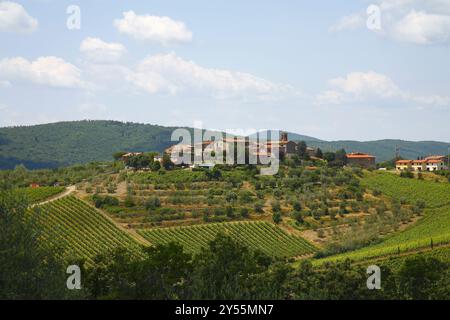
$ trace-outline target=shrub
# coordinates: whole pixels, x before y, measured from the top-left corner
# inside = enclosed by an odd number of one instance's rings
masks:
[[[244,218],[248,218],[249,216],[249,210],[247,208],[243,207],[240,210],[240,215]]]
[[[237,200],[237,196],[236,193],[232,192],[228,192],[225,197],[226,201],[229,202],[233,202]]]
[[[254,205],[254,209],[256,213],[264,213],[264,211],[263,207],[264,207],[263,203],[259,202],[256,202]]]
[[[158,197],[154,196],[146,200],[145,204],[145,208],[148,210],[153,210],[157,208],[161,207],[160,199]]]
[[[133,196],[128,195],[125,200],[124,203],[125,206],[128,207],[134,207],[135,205],[135,203],[132,197]]]
[[[302,209],[301,203],[297,201],[293,203],[293,209],[296,211],[301,211]]]
[[[227,217],[232,218],[234,217],[234,211],[233,207],[229,206],[227,206],[225,210],[226,212]]]
[[[282,191],[278,189],[275,189],[273,192],[274,197],[277,199],[281,199],[282,195]]]
[[[240,192],[240,201],[243,203],[248,203],[252,202],[253,198],[253,193],[247,190]]]
[[[111,193],[111,194],[116,192],[117,186],[114,184],[108,184],[107,188],[107,192],[110,193]]]
[[[403,171],[400,173],[400,177],[407,178],[414,178],[414,176],[413,172],[409,171]]]
[[[299,223],[303,223],[304,221],[302,213],[299,211],[294,211],[292,215],[295,220]]]
[[[279,202],[280,201],[273,201],[271,204],[273,212],[281,212],[281,206]]]
[[[376,197],[380,196],[382,193],[380,190],[376,189],[373,190],[373,195]]]
[[[274,223],[277,224],[281,223],[282,221],[282,217],[280,213],[279,212],[275,212],[274,214],[273,212],[272,218]]]
[[[105,206],[117,206],[119,205],[119,201],[117,198],[109,196],[102,197],[96,194],[92,197],[95,207],[97,208],[101,208]]]

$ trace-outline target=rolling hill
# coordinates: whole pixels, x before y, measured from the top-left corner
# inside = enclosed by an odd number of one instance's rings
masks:
[[[174,143],[170,141],[171,134],[175,128],[146,124],[128,123],[113,121],[73,121],[31,126],[0,128],[0,169],[10,169],[20,163],[31,169],[42,168],[51,168],[95,161],[111,161],[113,153],[120,151],[161,151]]]
[[[400,140],[387,139],[389,140],[382,140],[362,142],[356,141],[307,141],[308,145],[321,148],[322,150],[331,151],[335,151],[342,148],[349,152],[363,152],[372,154],[377,157],[377,162],[381,162],[393,159],[395,156],[395,151],[398,146],[400,155],[400,156],[406,159],[416,159],[417,157],[431,155],[444,155],[448,154],[448,149],[449,143],[432,141],[421,141],[417,142]]]
[[[162,151],[173,143],[170,138],[172,132],[175,128],[148,124],[128,123],[101,120],[93,121],[83,121],[63,122],[39,125],[0,128],[0,169],[13,169],[17,164],[22,164],[31,169],[44,168],[52,168],[96,161],[105,161],[112,160],[112,154],[118,151]],[[448,143],[431,141],[416,142],[399,140],[385,140],[361,142],[357,141],[325,141],[315,138],[290,132],[289,137],[293,140],[305,140],[310,146],[319,147],[325,151],[334,151],[343,147],[347,152],[366,152],[376,155],[379,162],[393,158],[396,146],[400,147],[400,155],[405,158],[412,158],[432,154],[447,154]]]

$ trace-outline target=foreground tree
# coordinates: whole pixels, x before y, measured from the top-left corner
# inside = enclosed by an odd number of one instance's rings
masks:
[[[1,191],[0,196],[0,299],[57,299],[70,298],[71,294],[80,296],[80,292],[69,292],[66,287],[66,269],[61,261],[56,258],[58,252],[58,248],[49,248],[41,239],[41,233],[34,217],[39,213],[28,214],[28,204],[23,194],[12,191]]]
[[[262,293],[255,291],[257,284],[255,280],[255,276],[267,270],[271,262],[269,258],[258,252],[250,251],[247,247],[243,246],[227,236],[220,234],[212,241],[211,241],[208,248],[204,248],[194,259],[191,289],[192,289],[190,298],[197,299],[250,299]]]

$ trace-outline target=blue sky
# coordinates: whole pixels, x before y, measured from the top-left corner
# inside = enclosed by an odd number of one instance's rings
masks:
[[[298,1],[99,1],[58,1],[54,0],[0,1],[0,126],[44,123],[65,120],[92,119],[108,119],[177,126],[193,126],[195,121],[201,121],[204,127],[244,133],[257,129],[283,129],[328,140],[346,139],[367,140],[390,138],[450,141],[450,0]],[[75,17],[66,12],[69,5],[77,5],[80,10],[80,29],[68,29],[67,20]],[[369,5],[375,5],[375,11],[366,12]]]

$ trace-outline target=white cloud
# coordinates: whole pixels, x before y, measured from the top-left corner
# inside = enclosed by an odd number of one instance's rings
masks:
[[[8,109],[8,106],[4,104],[1,104],[0,102],[0,111],[4,111],[4,110]]]
[[[96,62],[104,62],[108,63],[117,61],[123,56],[126,51],[125,47],[119,43],[108,43],[98,38],[88,37],[82,41],[80,47],[80,51],[90,60]]]
[[[17,3],[8,1],[0,2],[0,32],[28,33],[35,31],[38,27],[38,21],[27,13],[23,6]]]
[[[359,13],[355,13],[350,15],[342,17],[337,23],[330,27],[330,32],[337,32],[347,30],[352,30],[360,28],[365,24],[365,16]]]
[[[164,17],[148,15],[138,15],[133,11],[123,12],[123,18],[114,20],[114,25],[118,30],[120,32],[139,40],[146,40],[158,42],[167,45],[173,43],[183,43],[192,41],[192,33],[183,22],[177,21],[165,16]]]
[[[0,80],[13,82],[18,81],[30,82],[41,85],[45,85],[55,87],[73,88],[78,87],[84,87],[85,83],[81,79],[81,73],[78,68],[60,58],[52,56],[40,57],[34,61],[29,61],[22,57],[7,58],[0,60]]]
[[[441,43],[446,43],[450,42],[450,15],[430,14],[423,12],[418,12],[413,10],[393,26],[393,36],[401,41],[423,45]]]
[[[315,100],[315,104],[322,105],[339,105],[357,103],[361,103],[370,104],[376,102],[377,105],[383,105],[383,102],[398,104],[416,104],[430,106],[446,106],[450,105],[450,97],[437,95],[422,95],[412,94],[399,88],[399,87],[392,79],[385,75],[371,71],[367,72],[356,72],[350,73],[344,77],[335,78],[329,81],[330,89],[318,94]]]
[[[345,93],[358,97],[373,95],[384,97],[391,97],[399,94],[401,92],[390,78],[382,74],[371,71],[366,73],[362,72],[353,72],[344,77],[336,78],[329,81],[330,85]]]
[[[174,95],[179,93],[194,94],[200,93],[210,95],[216,98],[244,97],[249,96],[256,97],[260,99],[270,99],[277,96],[282,95],[292,90],[289,86],[276,84],[264,79],[245,73],[218,69],[206,68],[198,65],[194,62],[185,60],[172,53],[151,56],[145,59],[139,64],[135,70],[128,75],[127,79],[136,86],[150,93],[166,93]]]
[[[380,7],[381,13],[381,26],[383,31],[376,33],[398,41],[420,45],[450,44],[450,0],[429,0],[425,1],[415,0],[379,0],[376,4]],[[340,31],[361,28],[365,26],[364,20],[367,20],[367,16],[360,13],[355,13],[343,18],[329,29],[333,31]]]

